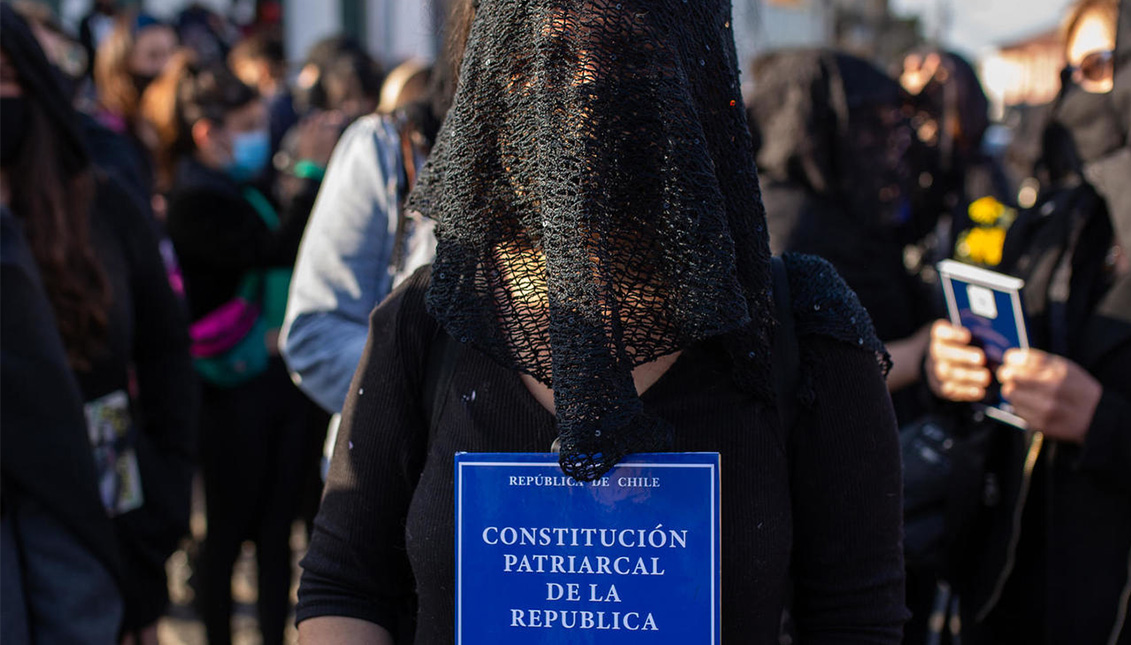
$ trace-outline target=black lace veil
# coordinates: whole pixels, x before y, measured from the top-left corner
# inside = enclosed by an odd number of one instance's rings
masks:
[[[628,453],[668,449],[672,437],[667,424],[646,414],[632,380],[632,368],[710,337],[721,336],[734,360],[737,382],[764,399],[769,390],[769,336],[772,324],[768,244],[753,155],[740,90],[728,0],[480,0],[470,32],[456,97],[408,205],[438,221],[438,247],[428,299],[429,310],[452,336],[554,388],[563,470],[579,480],[593,480]]]

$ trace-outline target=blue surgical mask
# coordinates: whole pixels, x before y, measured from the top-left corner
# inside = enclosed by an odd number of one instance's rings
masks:
[[[265,129],[240,133],[233,135],[232,150],[232,159],[224,169],[234,180],[242,182],[250,180],[256,177],[264,170],[270,159],[270,143],[269,132]]]

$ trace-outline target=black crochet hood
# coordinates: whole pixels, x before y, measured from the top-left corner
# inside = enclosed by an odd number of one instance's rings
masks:
[[[450,334],[503,364],[553,386],[564,471],[582,481],[601,476],[627,453],[666,449],[672,440],[669,426],[645,413],[632,379],[633,368],[711,337],[722,337],[734,361],[736,381],[757,396],[771,400],[769,340],[773,325],[765,219],[739,85],[729,2],[720,0],[480,0],[471,30],[453,104],[408,205],[438,221],[438,248],[428,300],[429,310]]]

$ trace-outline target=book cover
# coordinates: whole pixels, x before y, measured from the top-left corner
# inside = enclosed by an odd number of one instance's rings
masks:
[[[1011,276],[945,259],[938,267],[946,299],[950,322],[970,330],[975,345],[984,351],[989,369],[993,374],[1002,363],[1005,352],[1012,348],[1029,349],[1029,344],[1026,323],[1020,294],[1025,282]],[[983,410],[987,416],[1022,429],[1027,429],[1027,423],[1016,414],[1012,406],[1000,393],[1000,387],[995,380],[989,389]]]
[[[596,482],[580,483],[561,473],[556,453],[481,454],[463,453],[455,456],[456,570],[456,644],[486,643],[533,644],[716,644],[720,642],[720,504],[719,453],[659,453],[631,455]]]

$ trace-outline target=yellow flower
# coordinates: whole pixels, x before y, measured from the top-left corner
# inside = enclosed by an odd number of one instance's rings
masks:
[[[971,203],[968,209],[968,213],[971,220],[980,225],[987,226],[994,225],[1005,212],[1006,208],[1003,204],[990,195],[979,199]]]
[[[995,266],[1001,262],[1002,252],[1006,232],[1005,228],[997,228],[976,227],[964,232],[960,237],[956,249],[959,258],[964,259],[988,266]]]

